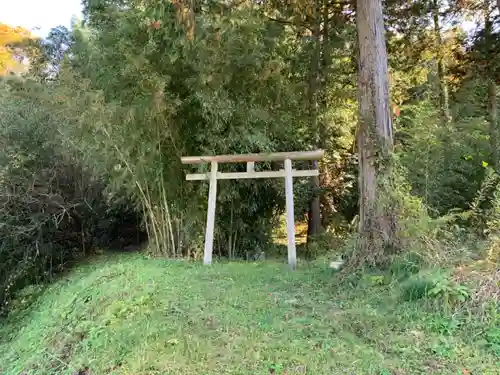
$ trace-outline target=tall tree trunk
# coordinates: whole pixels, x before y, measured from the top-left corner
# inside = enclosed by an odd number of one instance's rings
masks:
[[[433,13],[434,29],[436,41],[436,48],[437,68],[439,83],[439,101],[440,109],[442,120],[445,125],[450,122],[449,99],[448,86],[446,82],[446,68],[444,60],[443,45],[441,33],[441,29],[439,17],[439,0],[434,0],[433,5]]]
[[[489,134],[490,142],[490,160],[491,164],[494,169],[498,168],[498,117],[497,94],[497,88],[493,74],[493,72],[489,72],[487,79],[488,79],[488,95],[487,99],[488,105]],[[485,3],[485,36],[486,40],[492,39],[493,27],[493,23],[490,18],[489,5],[487,1]]]
[[[323,0],[322,11],[322,25],[323,23],[321,52],[322,54],[320,75],[321,73],[321,95],[320,106],[322,113],[326,113],[329,105],[328,89],[330,69],[332,64],[332,58],[330,34],[330,14],[331,2],[328,0]],[[321,220],[322,228],[328,228],[334,209],[332,199],[328,194],[320,193],[321,213]],[[320,186],[324,188],[331,186],[332,180],[332,172],[329,168],[329,162],[328,157],[331,156],[327,154],[325,158],[321,161],[319,166],[320,174]],[[322,149],[329,149],[327,142],[328,138],[327,120],[323,119],[319,124],[319,142],[318,147]]]
[[[490,77],[488,80],[488,115],[490,127],[490,143],[491,163],[493,168],[498,169],[498,134],[497,95],[497,87],[494,80]]]
[[[494,132],[491,134],[494,134],[494,142],[492,145],[493,154],[492,155],[494,158],[494,167],[498,169],[498,132],[497,99],[496,95],[497,89],[494,79],[490,79],[489,96],[490,94],[490,124],[494,124]],[[497,0],[497,9],[500,13],[500,0]]]
[[[382,0],[357,0],[357,23],[359,46],[358,87],[359,113],[359,121],[357,139],[359,163],[360,207],[359,221],[361,257],[355,261],[376,264],[385,261],[385,253],[388,248],[393,248],[397,245],[396,236],[396,218],[394,211],[386,201],[391,184],[390,180],[391,174],[390,157],[393,147],[393,133],[390,109],[388,70],[388,59],[385,41],[385,34],[382,4]]]
[[[309,76],[308,99],[308,108],[313,137],[313,144],[317,147],[320,141],[318,114],[318,97],[320,66],[321,47],[320,38],[320,27],[319,18],[315,17],[317,21],[313,27],[312,38],[314,43]],[[316,235],[322,231],[321,222],[321,213],[319,193],[320,188],[318,177],[313,177],[311,181],[313,192],[313,196],[310,203],[308,219],[307,243],[311,243]],[[317,168],[319,163],[313,162],[313,168]]]
[[[443,170],[448,174],[453,165],[448,147],[452,134],[451,119],[449,108],[449,99],[448,86],[446,80],[446,68],[444,58],[443,44],[441,32],[440,20],[439,16],[440,10],[440,0],[433,0],[432,7],[432,11],[434,27],[435,49],[435,56],[437,63],[438,91],[439,105],[439,111],[441,119],[441,139],[443,158]]]

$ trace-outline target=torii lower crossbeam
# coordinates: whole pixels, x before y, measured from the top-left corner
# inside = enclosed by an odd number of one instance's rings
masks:
[[[204,264],[212,264],[212,259],[216,204],[217,184],[217,180],[234,179],[267,178],[285,178],[286,208],[287,243],[288,253],[288,263],[291,268],[295,270],[297,264],[296,255],[295,230],[293,189],[293,177],[311,177],[318,176],[320,172],[316,169],[312,170],[296,170],[292,169],[292,160],[320,160],[324,154],[324,150],[317,150],[306,152],[286,152],[280,153],[258,154],[227,155],[209,156],[190,156],[181,158],[182,163],[187,164],[194,164],[211,163],[210,173],[186,174],[186,180],[190,181],[199,180],[209,180],[209,190],[207,216],[205,239],[204,256]],[[284,161],[284,169],[277,171],[266,171],[256,172],[254,169],[255,162],[264,162],[267,161]],[[247,163],[247,172],[222,173],[218,172],[218,163],[240,163],[243,162]]]

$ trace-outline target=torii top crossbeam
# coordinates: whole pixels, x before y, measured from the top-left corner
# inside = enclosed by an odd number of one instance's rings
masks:
[[[198,164],[211,163],[211,169],[209,173],[186,174],[186,180],[210,180],[205,240],[204,259],[204,264],[211,264],[212,260],[213,238],[215,215],[217,180],[222,179],[274,178],[281,177],[285,177],[287,231],[288,243],[288,262],[291,268],[295,270],[296,264],[295,229],[294,216],[293,187],[293,177],[305,177],[318,176],[320,172],[316,169],[312,170],[292,170],[292,160],[320,160],[324,155],[324,150],[314,150],[316,151],[266,153],[231,155],[199,156],[188,156],[180,158],[183,164]],[[284,161],[284,170],[276,171],[266,171],[256,172],[254,169],[255,162],[265,162],[268,161]],[[223,173],[218,173],[218,163],[242,163],[247,162],[247,172]]]
[[[324,150],[314,150],[316,151],[294,152],[261,153],[230,155],[202,156],[191,156],[181,157],[181,162],[184,164],[198,164],[215,162],[224,163],[260,162],[271,161],[283,161],[287,159],[294,160],[319,160],[323,158],[324,154]]]

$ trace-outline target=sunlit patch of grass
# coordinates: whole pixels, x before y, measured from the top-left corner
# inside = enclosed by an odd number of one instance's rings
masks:
[[[420,301],[404,301],[396,285],[374,282],[378,276],[362,277],[351,283],[339,283],[334,273],[325,266],[302,264],[298,271],[290,272],[285,264],[273,262],[215,264],[211,267],[180,261],[164,261],[146,258],[140,255],[105,257],[79,268],[47,289],[28,310],[11,315],[0,327],[0,374],[71,374],[88,367],[95,374],[174,374],[178,375],[219,374],[243,375],[292,374],[460,374],[464,370],[484,375],[498,374],[496,353],[483,343],[481,334],[470,335],[465,322],[455,323],[441,314],[423,309]]]
[[[287,246],[287,242],[286,216],[282,215],[279,221],[279,225],[273,232],[273,243],[277,245]],[[302,220],[295,222],[295,230],[296,242],[299,246],[307,243],[307,235],[308,225],[307,220]]]

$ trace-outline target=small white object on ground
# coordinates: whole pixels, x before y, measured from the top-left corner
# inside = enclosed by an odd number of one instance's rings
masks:
[[[341,258],[340,256],[336,261],[331,261],[328,267],[336,270],[340,269],[344,262]]]

